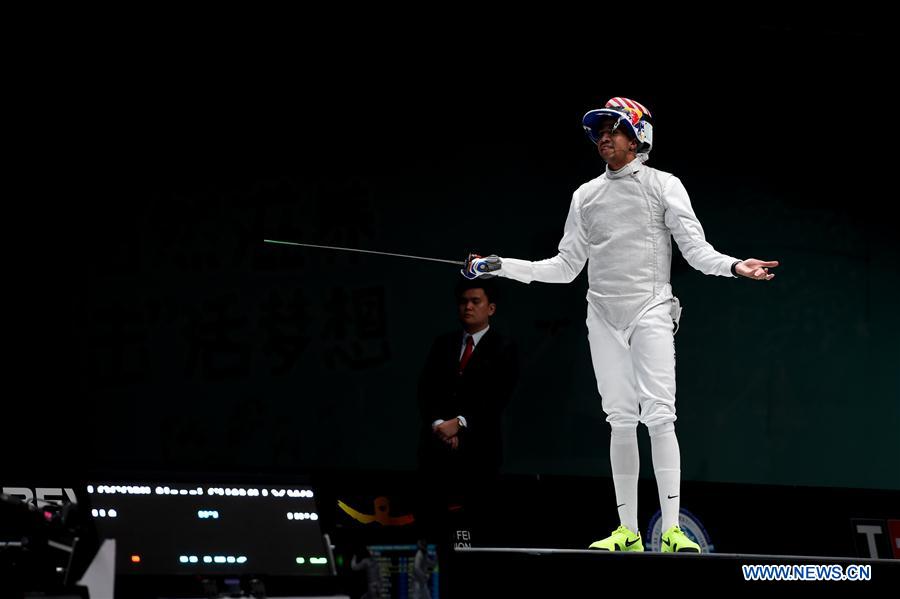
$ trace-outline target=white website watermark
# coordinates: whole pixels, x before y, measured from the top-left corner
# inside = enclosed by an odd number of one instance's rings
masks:
[[[782,564],[776,565],[754,565],[741,565],[744,581],[870,581],[872,576],[871,565],[860,565],[852,564],[845,567],[837,564],[819,564],[797,565]]]

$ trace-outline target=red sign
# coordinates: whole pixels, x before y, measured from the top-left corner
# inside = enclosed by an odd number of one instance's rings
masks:
[[[888,520],[887,522],[889,535],[889,539],[894,559],[900,559],[900,520]]]

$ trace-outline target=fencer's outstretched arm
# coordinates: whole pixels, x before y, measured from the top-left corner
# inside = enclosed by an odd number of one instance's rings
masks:
[[[575,279],[584,267],[588,256],[588,240],[584,228],[581,213],[579,192],[575,191],[571,202],[562,237],[559,243],[557,256],[539,261],[530,261],[511,258],[501,258],[501,267],[497,275],[526,283],[536,281],[554,283],[568,283]]]
[[[662,197],[665,208],[665,221],[684,257],[692,267],[706,274],[722,276],[732,276],[736,275],[758,280],[771,280],[775,275],[768,272],[768,268],[778,266],[778,261],[763,261],[755,259],[740,260],[716,251],[706,240],[703,229],[694,212],[687,192],[680,180],[675,176],[671,176],[664,185]]]
[[[675,176],[670,176],[663,186],[662,200],[665,208],[664,219],[686,261],[694,268],[706,274],[732,277],[731,266],[740,260],[716,251],[710,243],[706,241],[703,229],[694,212],[687,192],[680,180]]]

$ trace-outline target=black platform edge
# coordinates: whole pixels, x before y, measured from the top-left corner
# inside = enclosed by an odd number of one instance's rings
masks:
[[[726,593],[730,596],[757,596],[774,590],[787,591],[793,596],[810,594],[832,596],[891,596],[900,586],[900,560],[858,558],[831,556],[745,554],[737,553],[681,554],[651,552],[631,553],[559,548],[486,547],[466,548],[459,547],[450,556],[447,596],[452,597],[600,597],[623,592],[637,596],[649,591],[696,597]],[[848,566],[864,566],[870,568],[871,578],[866,580],[745,580],[742,566],[840,566],[846,574]]]

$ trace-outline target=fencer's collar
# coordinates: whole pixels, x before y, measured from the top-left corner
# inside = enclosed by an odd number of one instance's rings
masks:
[[[617,179],[625,177],[639,171],[642,167],[642,160],[637,156],[634,160],[617,170],[611,170],[607,164],[606,171],[607,178],[612,179]]]

